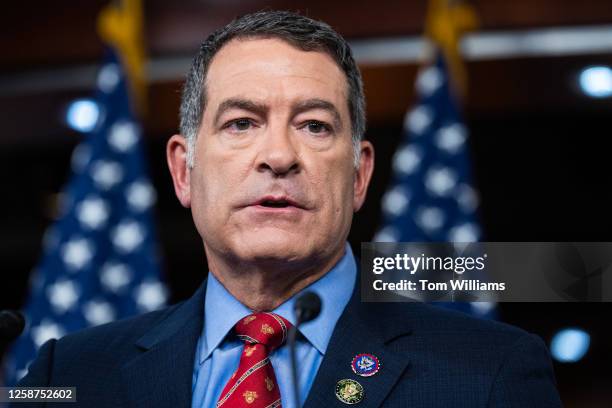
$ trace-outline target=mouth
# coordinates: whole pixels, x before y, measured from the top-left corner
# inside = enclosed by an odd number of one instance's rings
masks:
[[[301,205],[290,197],[282,196],[266,196],[259,199],[250,205],[261,209],[276,210],[280,210],[301,209],[305,209]]]

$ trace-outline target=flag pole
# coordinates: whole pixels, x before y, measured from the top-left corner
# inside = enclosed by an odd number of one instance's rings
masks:
[[[479,22],[475,11],[472,6],[461,0],[429,0],[427,14],[425,24],[425,34],[443,54],[448,64],[453,87],[456,94],[460,97],[466,96],[467,92],[467,75],[465,65],[461,57],[460,44],[461,37],[467,32],[477,29]]]
[[[144,43],[144,22],[142,0],[115,0],[101,10],[97,23],[97,31],[104,42],[115,49],[122,63],[125,68],[132,97],[131,99],[134,113],[142,119],[147,115],[147,86],[145,72],[146,57]]]

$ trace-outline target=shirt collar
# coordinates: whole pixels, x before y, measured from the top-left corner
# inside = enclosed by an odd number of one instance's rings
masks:
[[[344,256],[330,271],[279,306],[273,312],[280,315],[295,325],[295,318],[293,308],[295,301],[302,292],[312,291],[318,294],[323,302],[319,317],[300,326],[300,331],[309,342],[324,356],[335,326],[351,296],[356,280],[356,263],[350,245],[346,243]],[[206,288],[203,330],[199,355],[200,364],[204,362],[221,343],[227,334],[239,320],[253,313],[229,293],[210,272]]]

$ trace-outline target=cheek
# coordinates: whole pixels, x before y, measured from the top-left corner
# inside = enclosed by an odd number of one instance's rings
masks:
[[[228,194],[223,190],[224,182],[220,180],[216,174],[215,176],[206,177],[202,177],[198,183],[195,201],[192,205],[202,219],[206,221],[207,224],[216,224],[224,221],[226,207],[224,199]]]
[[[203,172],[197,167],[192,170],[191,183],[191,201],[192,213],[199,230],[201,228],[207,223],[206,216],[208,215],[208,211],[203,211],[210,207],[209,202],[213,200],[209,199],[210,192],[209,188],[212,183],[210,179],[206,179]]]
[[[321,199],[328,202],[329,209],[334,217],[334,222],[343,222],[342,215],[346,212],[352,215],[353,201],[353,189],[354,191],[352,166],[346,166],[338,167],[337,162],[325,172],[320,184],[325,187],[319,191],[325,191],[325,195]]]
[[[227,182],[223,179],[227,172],[223,167],[226,161],[220,154],[216,153],[213,144],[208,141],[210,147],[204,149],[200,148],[196,156],[196,165],[193,170],[197,175],[194,187],[196,188],[196,198],[201,202],[199,203],[208,205],[213,203],[223,196],[222,191],[224,184]]]
[[[245,169],[244,161],[239,159],[236,155],[213,154],[213,152],[199,156],[199,161],[193,171],[197,174],[192,183],[192,205],[207,222],[214,224],[224,224],[231,214],[230,207],[240,196],[240,191],[243,184]]]

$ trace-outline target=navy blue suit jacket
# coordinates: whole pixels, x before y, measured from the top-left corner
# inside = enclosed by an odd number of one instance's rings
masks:
[[[357,407],[522,407],[561,407],[549,356],[542,341],[534,335],[504,324],[476,319],[464,314],[418,303],[360,303],[358,284],[356,290],[335,328],[325,356],[305,404],[306,408],[346,407],[335,395],[335,385],[339,379],[353,378],[364,386],[365,396]],[[45,344],[19,386],[77,386],[77,401],[69,407],[160,407],[187,408],[191,406],[192,375],[196,346],[203,324],[204,284],[190,299],[160,311],[84,330]],[[350,362],[358,353],[372,353],[380,359],[380,372],[366,379],[352,373]]]

